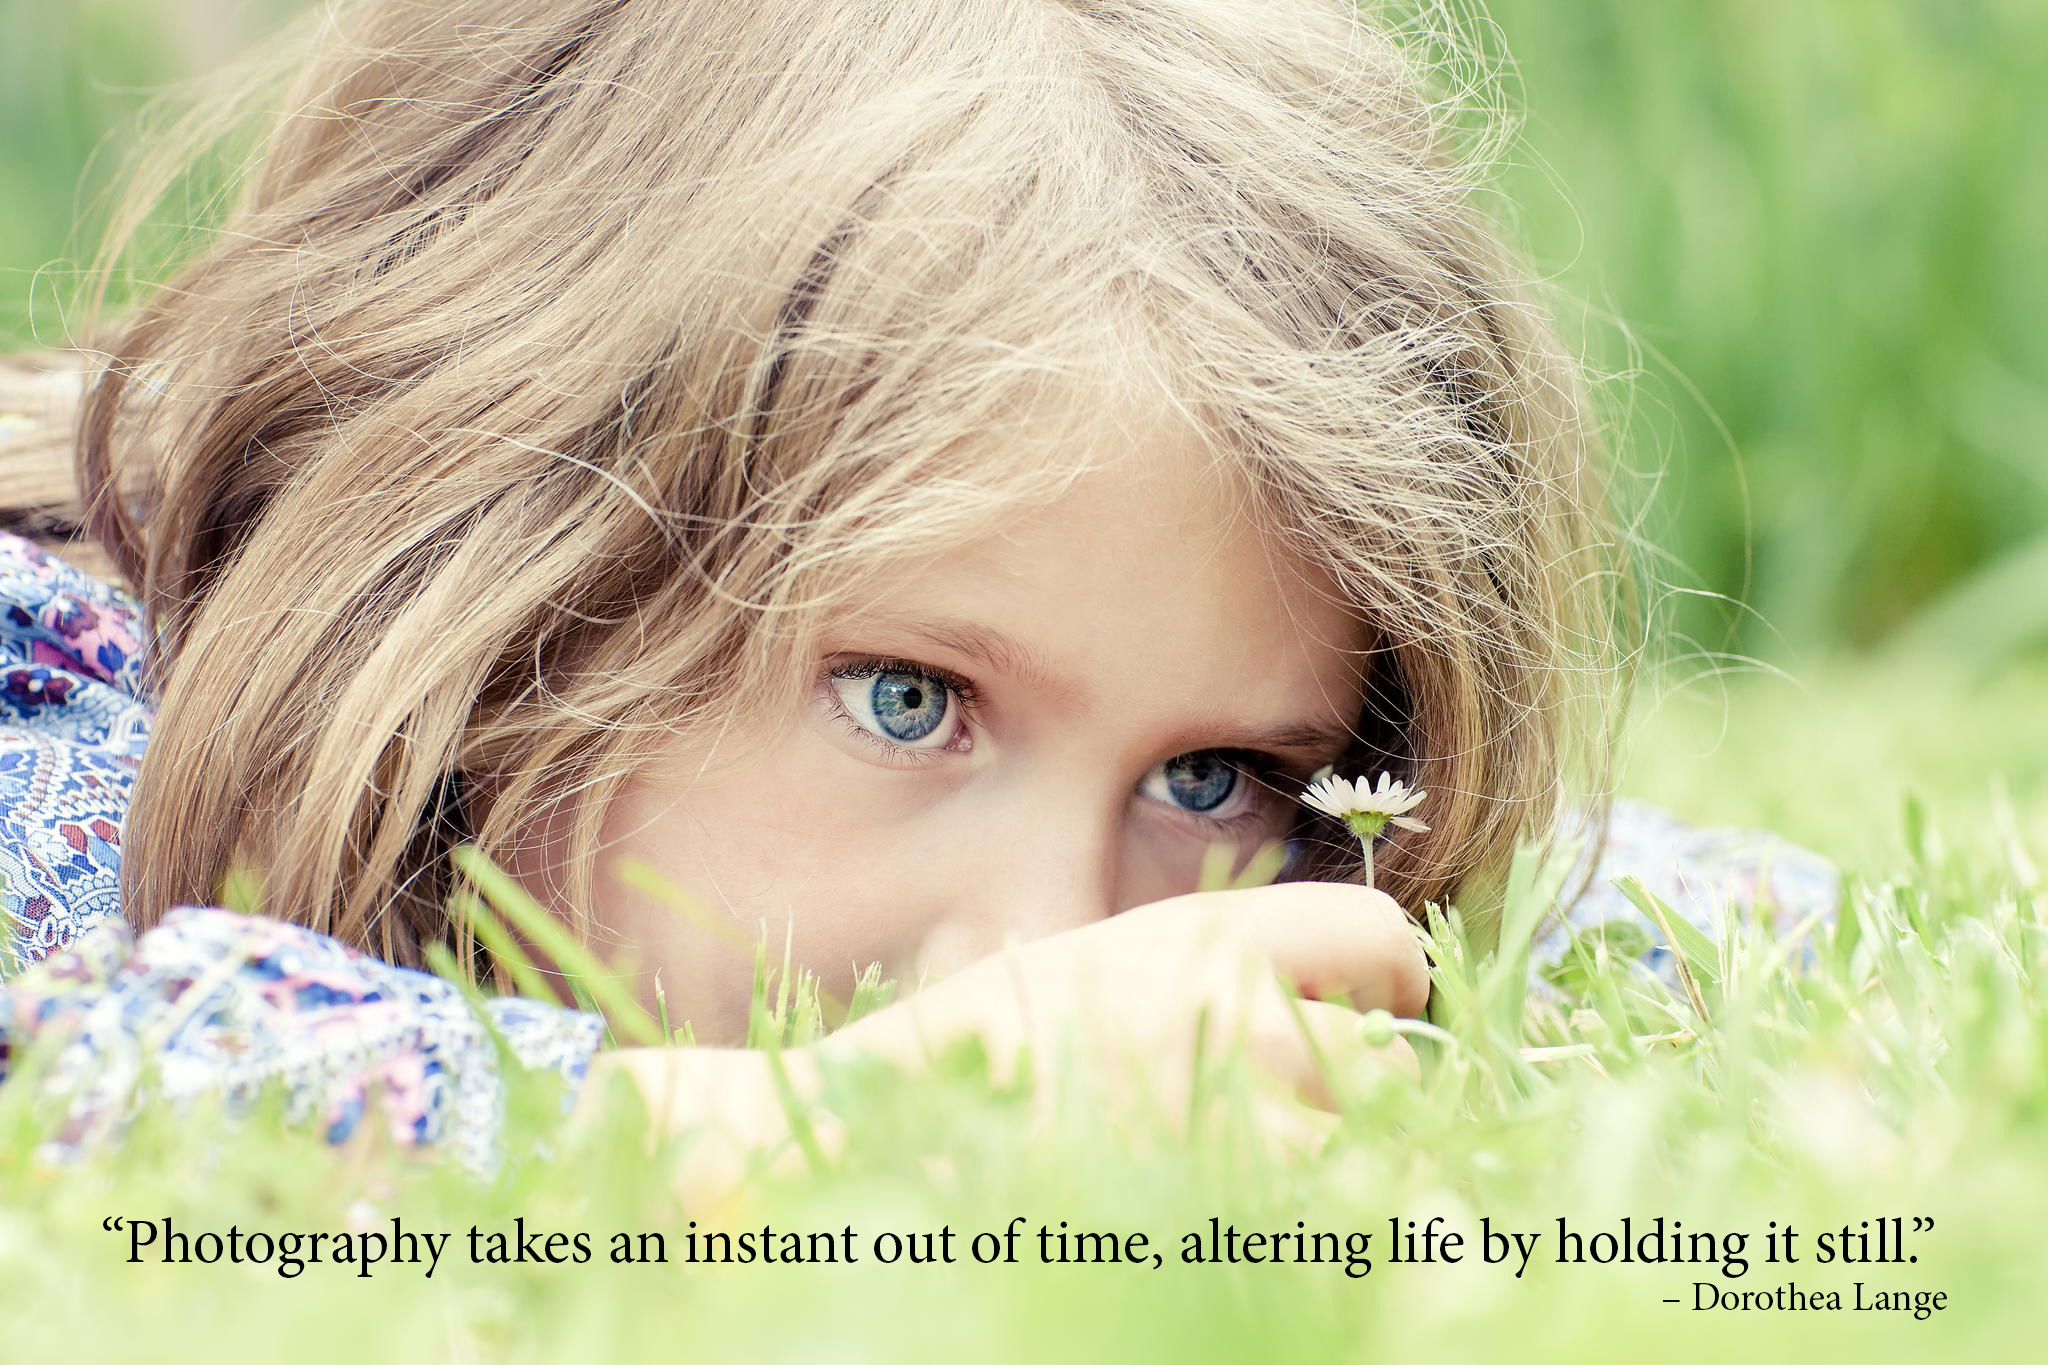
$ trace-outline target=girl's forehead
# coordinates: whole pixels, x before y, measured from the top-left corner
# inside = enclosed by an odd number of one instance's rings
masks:
[[[847,649],[888,644],[855,638],[870,633],[930,641],[982,657],[1075,697],[1192,716],[1228,699],[1275,722],[1325,710],[1355,716],[1369,634],[1325,570],[1287,549],[1252,505],[1239,479],[1204,450],[1159,427],[1153,437],[1102,458],[1043,504],[1018,509],[971,543],[881,569],[861,604],[833,633]]]

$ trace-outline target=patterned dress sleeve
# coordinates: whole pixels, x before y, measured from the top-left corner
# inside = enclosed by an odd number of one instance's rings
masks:
[[[65,1107],[65,1118],[46,1154],[61,1159],[115,1132],[144,1098],[171,1104],[216,1095],[233,1107],[245,1105],[274,1083],[286,1087],[290,1117],[317,1122],[330,1142],[344,1142],[373,1121],[401,1144],[440,1144],[473,1171],[488,1172],[501,1160],[504,1096],[499,1053],[526,1069],[554,1072],[573,1085],[582,1079],[603,1027],[596,1016],[523,999],[494,997],[478,1012],[456,986],[436,976],[393,966],[303,928],[222,909],[177,909],[138,940],[121,919],[108,919],[23,974],[0,997],[0,1061],[15,1039],[42,1038],[53,1048],[42,1083]]]
[[[595,1015],[504,997],[474,1009],[460,988],[433,975],[394,967],[306,929],[217,909],[183,908],[138,937],[119,913],[120,828],[153,720],[140,688],[140,620],[133,601],[17,537],[0,534],[0,918],[0,1079],[32,1042],[51,1050],[41,1083],[60,1094],[65,1118],[50,1154],[61,1156],[117,1129],[139,1103],[218,1095],[240,1104],[274,1083],[286,1087],[292,1112],[317,1122],[338,1143],[376,1120],[403,1142],[446,1145],[463,1163],[482,1169],[495,1163],[501,1146],[505,1091],[501,1059],[580,1083],[603,1029]]]
[[[1778,936],[1795,933],[1805,922],[1830,919],[1836,912],[1841,889],[1839,872],[1829,860],[1778,836],[1759,830],[1696,827],[1657,807],[1631,800],[1614,801],[1602,842],[1582,860],[1570,881],[1584,888],[1540,933],[1531,958],[1532,971],[1546,975],[1565,957],[1575,936],[1598,934],[1612,951],[1622,951],[1671,984],[1676,985],[1675,961],[1663,935],[1616,885],[1633,878],[1651,895],[1717,942],[1730,923],[1757,925]]]

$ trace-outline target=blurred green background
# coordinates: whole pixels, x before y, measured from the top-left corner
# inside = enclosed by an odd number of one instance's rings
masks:
[[[1643,535],[1657,550],[1670,654],[1747,655],[1794,666],[1847,650],[1992,672],[2048,643],[2048,267],[2048,6],[2037,0],[1664,0],[1492,0],[1487,46],[1510,53],[1506,87],[1526,126],[1499,183],[1537,267],[1581,306],[1565,325],[1603,374],[1623,459],[1644,476]],[[90,226],[126,121],[150,90],[212,67],[298,6],[291,0],[0,0],[0,344],[62,341],[70,264],[90,254]]]

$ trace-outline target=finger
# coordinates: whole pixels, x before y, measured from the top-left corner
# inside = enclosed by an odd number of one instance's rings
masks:
[[[1427,1004],[1429,988],[1427,961],[1416,927],[1401,906],[1383,892],[1344,884],[1302,882],[1274,887],[1282,914],[1260,914],[1253,920],[1276,969],[1305,995],[1323,999],[1342,998],[1359,1010],[1381,1008],[1406,1018],[1420,1015]]]
[[[1359,1063],[1369,1073],[1379,1071],[1401,1075],[1409,1084],[1419,1084],[1422,1078],[1419,1059],[1412,1046],[1406,1039],[1397,1036],[1392,1042],[1382,1045],[1367,1045]]]
[[[1218,917],[1218,928],[1240,938],[1265,955],[1276,971],[1305,996],[1323,999],[1342,998],[1359,1009],[1382,1008],[1401,1016],[1418,1016],[1427,1004],[1429,985],[1427,961],[1417,929],[1399,905],[1382,892],[1340,883],[1299,882],[1201,897]]]
[[[1263,1069],[1286,1082],[1304,1103],[1333,1112],[1346,1107],[1362,1076],[1391,1069],[1419,1080],[1419,1063],[1406,1040],[1397,1036],[1389,1043],[1374,1040],[1375,1032],[1359,1012],[1318,1001],[1289,999],[1276,990],[1274,1000],[1260,1009],[1244,1045],[1251,1059]]]

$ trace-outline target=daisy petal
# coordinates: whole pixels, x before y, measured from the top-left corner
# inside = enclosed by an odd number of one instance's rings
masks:
[[[1383,771],[1374,785],[1364,778],[1347,779],[1334,776],[1331,769],[1325,767],[1301,794],[1300,800],[1314,809],[1338,818],[1356,814],[1378,815],[1390,818],[1404,816],[1418,806],[1426,795],[1425,791],[1411,789]],[[1418,821],[1410,821],[1403,826],[1427,828]]]

